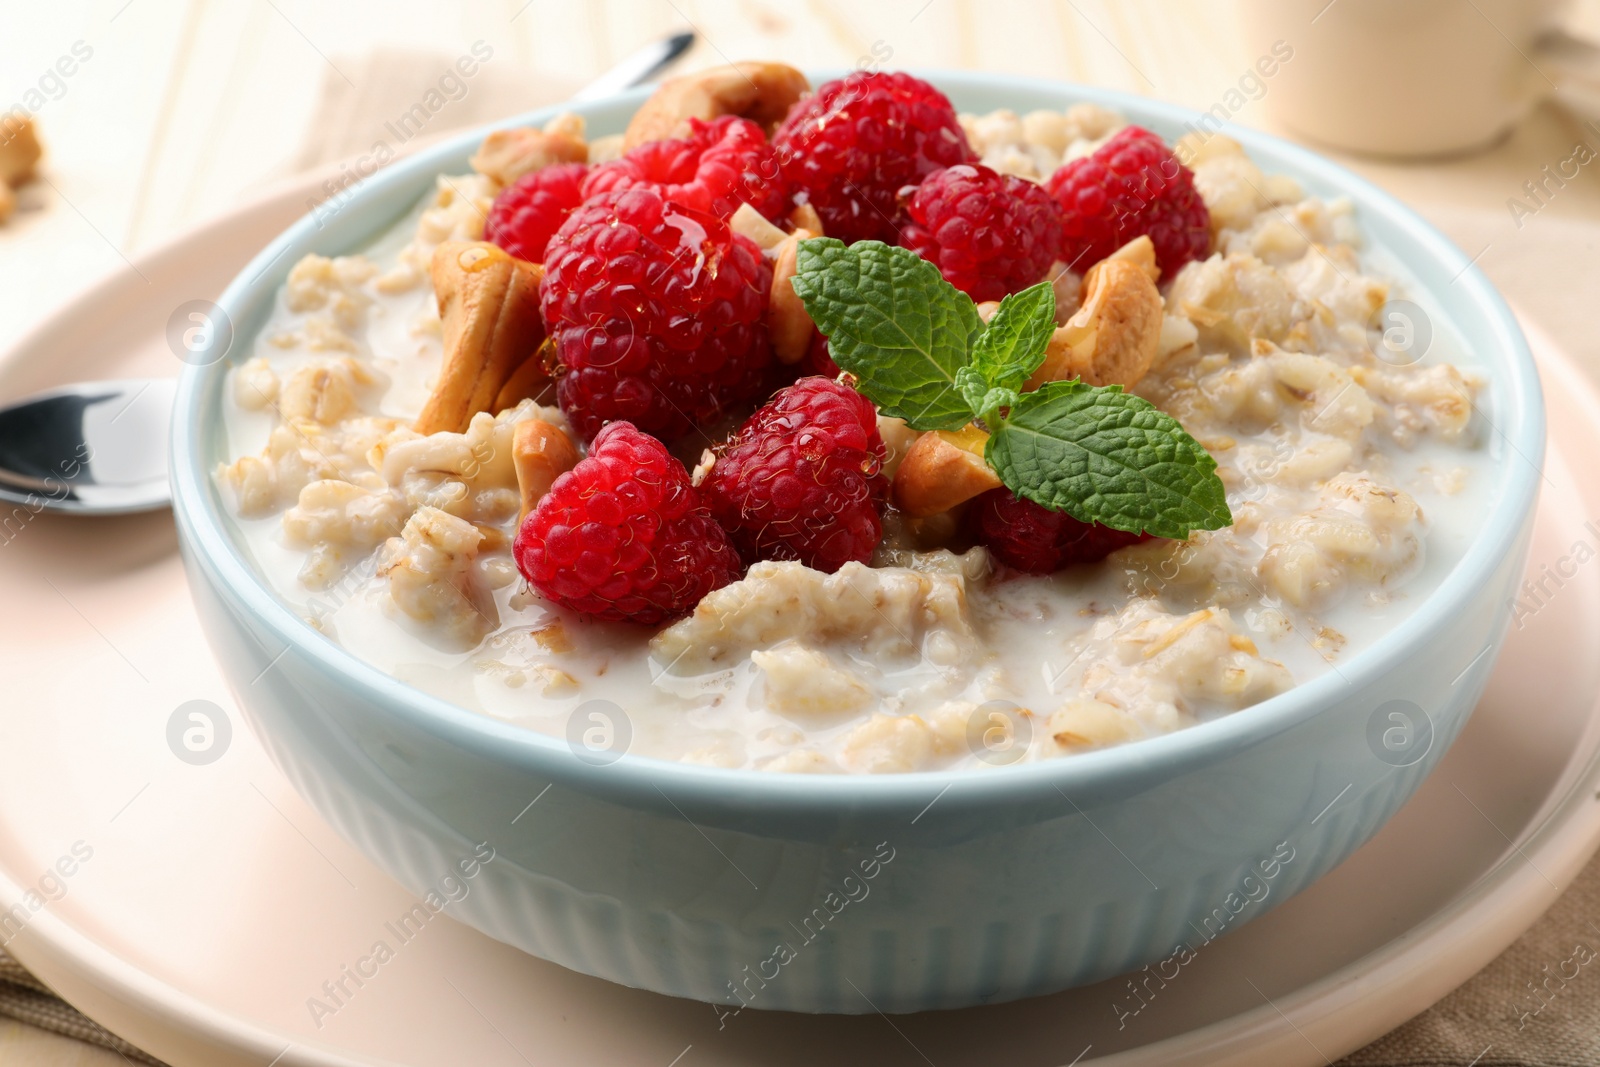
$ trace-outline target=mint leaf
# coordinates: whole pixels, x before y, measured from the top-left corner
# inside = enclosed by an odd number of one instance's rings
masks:
[[[847,246],[834,238],[816,238],[800,242],[793,287],[828,342],[831,356],[840,368],[856,376],[863,391],[884,414],[900,417],[916,430],[957,429],[970,422],[974,415],[956,384],[957,372],[968,363],[970,351],[983,325],[970,298],[944,280],[936,267],[912,251],[866,240]]]
[[[984,375],[971,366],[964,366],[957,371],[955,382],[958,390],[967,404],[971,412],[981,415],[984,410],[983,403],[989,391],[989,385]]]
[[[1051,336],[1055,328],[1055,296],[1053,286],[1047,280],[1005,297],[973,347],[970,367],[981,376],[989,387],[1018,391],[1044,361]],[[985,409],[974,407],[982,414]]]
[[[1194,529],[1216,529],[1231,525],[1232,519],[1213,457],[1171,417],[1141,398],[1115,387],[1094,387],[1075,380],[1051,382],[1021,397],[1005,418],[992,424],[986,457],[1007,487],[1021,496],[1085,522],[1098,522],[1116,529],[1183,540]]]
[[[986,384],[976,371],[969,367],[958,372],[957,385],[973,412],[986,422],[992,421],[1000,409],[1016,405],[1020,395],[1017,390],[1003,386],[991,387]]]
[[[1020,394],[1015,390],[1001,386],[990,389],[985,395],[980,406],[982,411],[990,413],[991,417],[998,409],[1016,405],[1020,399]]]

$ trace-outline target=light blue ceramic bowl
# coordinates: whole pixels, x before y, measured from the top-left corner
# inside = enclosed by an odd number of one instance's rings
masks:
[[[225,365],[187,368],[178,393],[172,452],[176,510],[188,572],[210,642],[255,730],[299,791],[352,842],[420,898],[485,841],[496,851],[451,913],[492,936],[581,973],[698,1000],[813,1012],[903,1012],[1011,1000],[1100,979],[1159,960],[1241,924],[1312,883],[1373,834],[1413,792],[1461,729],[1490,673],[1525,559],[1545,438],[1541,400],[1531,355],[1505,302],[1461,252],[1400,202],[1310,152],[1256,132],[1229,129],[1267,171],[1294,175],[1313,193],[1351,196],[1369,240],[1403,262],[1470,347],[1469,359],[1485,371],[1493,502],[1475,542],[1440,587],[1383,641],[1281,697],[1185,731],[1108,750],[983,773],[850,777],[733,772],[627,756],[607,767],[581,762],[563,740],[515,727],[424,695],[360,661],[307,626],[260,582],[210,479],[221,454],[218,403]],[[340,254],[362,246],[405,213],[442,173],[462,172],[482,130],[397,163],[373,177],[323,225],[305,218],[265,249],[220,301],[243,338],[259,326],[290,266],[306,253]],[[955,73],[932,76],[962,110],[1057,108],[1082,100],[1105,104],[1172,139],[1194,115],[1175,107],[1097,89],[996,75]],[[1385,705],[1398,699],[1424,709],[1433,735],[1414,762],[1379,759],[1371,731],[1396,725]],[[620,130],[645,92],[580,109],[597,135]]]

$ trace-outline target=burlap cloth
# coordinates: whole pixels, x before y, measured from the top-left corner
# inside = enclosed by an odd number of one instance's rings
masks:
[[[103,1028],[56,996],[7,953],[0,948],[0,1014],[48,1031],[114,1050],[131,1062],[161,1066],[161,1061],[157,1060]]]
[[[1370,1045],[1338,1062],[1343,1067],[1593,1067],[1600,1064],[1600,966],[1590,966],[1600,961],[1600,861],[1592,860],[1550,911],[1488,967],[1428,1011]],[[458,57],[444,53],[376,53],[361,61],[340,61],[351,82],[330,73],[298,163],[306,169],[368,152],[376,138],[392,139],[386,127],[432,90]],[[570,88],[499,59],[483,65],[466,83],[466,92],[432,114],[417,136],[431,141],[441,132],[517,113],[563,97]],[[161,1064],[67,1005],[0,948],[0,1015],[117,1051],[131,1063]],[[1433,216],[1463,246],[1480,247],[1471,219]],[[1581,239],[1561,253],[1582,257]],[[1540,303],[1531,292],[1523,303]]]

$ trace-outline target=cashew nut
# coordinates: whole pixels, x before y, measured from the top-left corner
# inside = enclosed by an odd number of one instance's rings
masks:
[[[577,464],[579,457],[572,438],[561,428],[540,418],[527,418],[515,424],[512,448],[512,457],[521,498],[520,523],[548,491],[557,477]]]
[[[796,273],[799,242],[817,236],[809,231],[800,229],[789,235],[776,247],[772,282],[766,320],[774,353],[780,362],[792,365],[804,358],[810,346],[815,325],[795,291],[792,282]]]
[[[821,235],[820,220],[815,230],[799,224],[800,218],[816,218],[816,211],[807,204],[791,213],[791,221],[796,224],[792,233],[786,233],[748,204],[742,204],[730,219],[730,227],[756,244],[773,263],[773,274],[766,320],[774,351],[781,363],[794,364],[804,358],[810,346],[814,324],[791,284],[797,268],[798,245],[801,241]]]
[[[1140,267],[1147,275],[1152,282],[1158,282],[1160,278],[1160,269],[1157,263],[1153,243],[1149,235],[1141,235],[1125,244],[1110,255],[1108,259],[1130,262]]]
[[[569,123],[563,124],[559,117],[544,129],[521,127],[494,131],[486,137],[470,161],[474,170],[493,179],[503,185],[509,185],[525,174],[559,163],[588,162],[589,146]]]
[[[464,432],[474,413],[489,410],[515,371],[534,357],[544,335],[537,301],[544,268],[512,257],[498,247],[484,242],[445,242],[434,251],[430,269],[442,321],[444,356],[437,384],[413,427],[421,435],[443,431]]]
[[[635,113],[624,135],[624,150],[647,142],[683,136],[688,130],[687,119],[696,118],[708,121],[724,115],[737,115],[761,124],[769,132],[784,119],[792,106],[810,87],[803,73],[783,63],[749,61],[741,63],[715,67],[667,80]]]
[[[531,399],[540,404],[555,404],[555,382],[549,369],[553,362],[553,345],[547,337],[535,352],[524,360],[511,374],[497,394],[489,410],[495,414],[515,406],[525,400]]]
[[[825,235],[822,221],[814,206],[809,203],[803,203],[796,206],[791,212],[789,219],[794,229],[805,229],[817,236]]]
[[[899,509],[911,517],[924,517],[946,511],[1003,483],[983,456],[989,435],[972,425],[959,431],[931,431],[918,438],[897,469],[892,485],[893,501]]]
[[[1032,389],[1045,382],[1076,377],[1091,385],[1135,385],[1149,369],[1159,346],[1163,319],[1164,303],[1154,281],[1135,253],[1128,258],[1109,257],[1092,266],[1083,281],[1080,307],[1065,324],[1054,331],[1043,363],[1029,380],[1025,388]]]
[[[774,249],[790,235],[774,224],[748,203],[743,203],[729,219],[729,226],[734,232],[746,237],[764,251],[769,252]]]
[[[619,158],[624,154],[623,142],[625,136],[621,133],[617,133],[591,140],[588,145],[588,162],[593,165],[609,162]]]

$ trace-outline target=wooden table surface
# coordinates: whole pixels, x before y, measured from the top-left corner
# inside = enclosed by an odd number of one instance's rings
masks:
[[[47,146],[43,180],[23,190],[20,214],[0,230],[0,338],[9,339],[87,283],[109,272],[130,270],[128,259],[297,170],[308,157],[325,83],[342,82],[351,93],[368,90],[356,80],[373,50],[409,50],[447,62],[480,39],[494,50],[489,66],[502,78],[526,78],[533,107],[541,84],[581,84],[648,40],[690,24],[702,36],[685,65],[700,66],[741,58],[778,57],[800,66],[852,66],[865,57],[904,68],[979,68],[1093,83],[1207,109],[1252,63],[1229,0],[509,0],[359,0],[52,0],[11,6],[0,42],[0,110],[27,101]],[[1593,284],[1600,239],[1600,179],[1585,172],[1534,217],[1517,226],[1505,203],[1544,165],[1568,158],[1576,141],[1600,144],[1600,133],[1564,107],[1547,102],[1498,147],[1470,158],[1420,165],[1343,160],[1420,209],[1462,245],[1521,309],[1600,373],[1600,334],[1588,327],[1586,303],[1571,298]],[[0,1067],[117,1065],[122,1057],[0,1020]],[[1575,10],[1574,28],[1600,38],[1600,0],[1583,0]],[[1234,116],[1245,125],[1274,128],[1259,101]],[[88,54],[60,77],[59,59]]]

